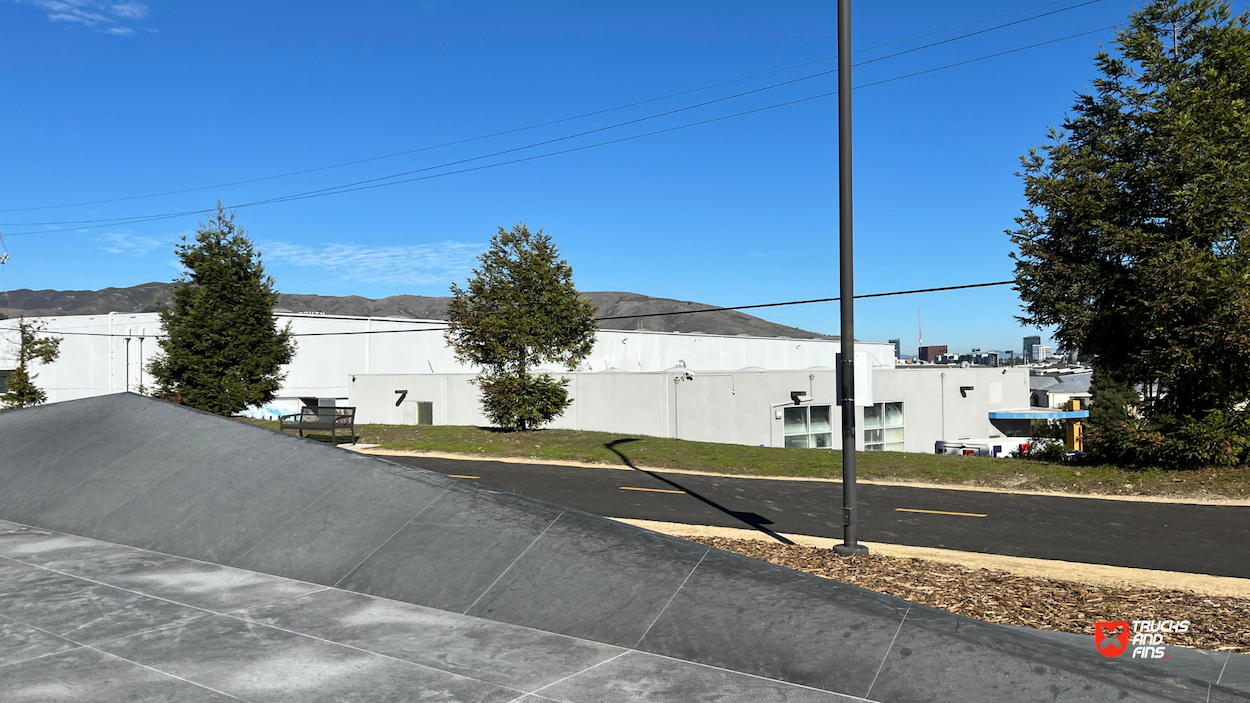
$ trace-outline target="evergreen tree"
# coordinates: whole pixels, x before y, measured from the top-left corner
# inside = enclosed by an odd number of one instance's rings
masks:
[[[278,296],[271,277],[267,276],[253,242],[219,203],[216,212],[197,229],[194,242],[183,241],[175,250],[186,272],[176,282],[169,304],[159,312],[166,336],[160,340],[161,354],[150,363],[149,370],[158,383],[156,394],[204,410],[228,416],[271,401],[285,376],[280,368],[291,361],[295,350],[289,327],[278,329],[272,312]]]
[[[60,338],[40,337],[45,328],[42,323],[21,318],[18,322],[17,365],[6,380],[6,391],[0,398],[0,404],[6,409],[11,409],[35,406],[46,402],[46,393],[34,384],[37,374],[30,373],[29,365],[33,360],[43,364],[50,364],[59,357]]]
[[[550,237],[540,231],[532,234],[523,223],[505,231],[501,226],[464,289],[453,283],[448,311],[449,328],[445,336],[461,361],[483,368],[477,379],[488,417],[498,426],[512,430],[534,429],[559,416],[568,407],[567,379],[556,380],[548,374],[532,374],[534,366],[545,363],[560,364],[572,370],[592,352],[597,324],[594,320],[595,308],[575,290],[570,264],[561,258]]]
[[[1086,429],[1086,443],[1093,454],[1102,460],[1125,464],[1132,459],[1123,455],[1124,439],[1135,419],[1131,409],[1139,403],[1139,396],[1128,384],[1118,381],[1105,369],[1095,366],[1091,379],[1090,390],[1092,397]]]
[[[1250,249],[1241,247],[1250,219],[1250,15],[1232,16],[1227,3],[1215,0],[1155,0],[1131,15],[1129,27],[1117,34],[1118,56],[1100,52],[1094,60],[1100,73],[1091,92],[1079,96],[1062,130],[1051,129],[1047,144],[1023,157],[1027,204],[1015,230],[1017,286],[1026,308],[1021,321],[1032,326],[1053,326],[1061,347],[1091,354],[1108,377],[1146,390],[1139,407],[1155,460],[1173,464],[1234,463],[1245,460],[1239,433],[1245,428],[1244,402],[1250,398]]]

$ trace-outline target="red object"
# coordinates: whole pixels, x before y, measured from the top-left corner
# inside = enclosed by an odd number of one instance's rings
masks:
[[[1098,653],[1105,657],[1112,658],[1118,657],[1126,651],[1129,640],[1129,623],[1125,621],[1095,621],[1095,642]]]

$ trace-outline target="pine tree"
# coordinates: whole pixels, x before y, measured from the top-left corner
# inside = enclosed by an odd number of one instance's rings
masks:
[[[18,322],[17,365],[6,380],[6,391],[0,398],[0,404],[6,409],[11,409],[35,406],[46,402],[46,393],[34,384],[37,374],[30,373],[29,365],[33,360],[43,364],[50,364],[59,357],[60,338],[43,337],[39,335],[46,329],[43,323],[20,318]]]
[[[198,229],[193,243],[185,239],[175,250],[186,272],[177,281],[169,303],[160,313],[165,335],[160,341],[160,354],[148,367],[157,383],[157,395],[215,413],[227,415],[270,402],[285,376],[280,367],[290,362],[295,350],[289,327],[279,329],[272,314],[277,295],[272,278],[266,276],[259,252],[241,227],[235,224],[233,212],[225,212],[219,202],[217,210]]]
[[[1131,15],[1129,27],[1118,34],[1119,57],[1100,52],[1095,61],[1100,74],[1091,93],[1080,95],[1061,130],[1052,129],[1047,144],[1022,158],[1028,205],[1011,236],[1019,249],[1016,266],[1017,286],[1026,309],[1021,321],[1032,326],[1054,326],[1059,346],[1092,355],[1100,369],[1123,384],[1144,388],[1140,425],[1161,462],[1173,464],[1236,463],[1244,460],[1240,433],[1246,424],[1244,404],[1250,397],[1250,248],[1242,246],[1250,220],[1250,15],[1232,16],[1228,3],[1215,0],[1155,0]]]
[[[462,362],[482,367],[477,380],[488,417],[497,425],[508,430],[534,429],[559,416],[568,407],[567,379],[556,380],[548,374],[535,374],[530,371],[541,363],[561,364],[572,371],[592,351],[598,324],[594,321],[595,308],[574,287],[571,266],[560,255],[548,234],[530,232],[524,223],[507,230],[500,227],[464,290],[454,283],[448,309],[449,328],[445,336]]]

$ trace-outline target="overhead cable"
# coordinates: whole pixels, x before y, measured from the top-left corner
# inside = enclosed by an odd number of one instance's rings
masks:
[[[52,205],[0,209],[0,213],[43,210],[122,202],[189,193],[260,182],[335,169],[414,154],[509,135],[587,118],[692,94],[834,60],[837,56],[829,56],[720,82],[616,106],[502,131],[365,158],[271,175],[216,184],[147,194]],[[857,54],[890,46],[1061,3],[1068,0],[1052,0],[1047,2],[895,40],[856,50]],[[917,48],[902,53],[907,53],[1018,24],[1098,3],[1105,0],[1089,0],[1081,3],[1017,21]],[[900,55],[893,54],[886,57],[878,57],[869,63]]]
[[[595,321],[602,321],[696,314],[832,302],[840,301],[839,297],[811,299],[745,305],[702,308],[694,310],[597,317]],[[418,329],[374,330],[364,330],[333,332],[292,333],[293,337],[341,336],[391,334],[438,331],[445,331],[450,323],[439,321],[413,320],[387,320],[394,323],[424,324],[428,326]],[[886,292],[854,295],[854,300],[991,287],[1015,284],[1014,280],[1001,281]],[[71,336],[110,337],[132,338],[137,337],[163,337],[167,335],[150,335],[56,331],[48,331],[44,333]],[[331,319],[361,319],[339,316],[325,316]],[[309,319],[316,319],[323,316],[312,314]],[[285,316],[281,312],[274,317]]]
[[[834,96],[836,90],[763,107],[649,132],[531,156],[417,177],[392,180],[402,173],[370,180],[383,182],[361,182],[365,185],[344,184],[336,187],[225,206],[229,209],[236,209],[294,201],[373,189],[489,169],[621,143],[704,125]],[[1111,25],[1104,27],[907,74],[855,86],[856,90],[876,86],[1020,52],[1113,29],[1119,25]],[[30,230],[19,232],[11,232],[8,236],[61,233],[142,223],[203,214],[203,209],[115,219],[96,224],[86,224],[100,221],[67,221],[59,224],[71,224],[83,222],[82,226],[56,230]],[[418,170],[428,171],[467,161],[462,160]],[[59,223],[24,223],[30,225]]]

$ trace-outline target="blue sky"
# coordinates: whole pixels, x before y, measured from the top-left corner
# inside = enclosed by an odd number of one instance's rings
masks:
[[[213,186],[428,147],[592,112],[835,55],[835,3],[655,2],[614,3],[392,2],[139,3],[86,0],[0,0],[0,79],[6,97],[0,123],[0,228],[11,256],[0,285],[6,288],[94,289],[170,279],[177,273],[172,244],[196,227],[196,216],[100,227],[37,223],[117,219],[252,202],[436,166],[560,138],[831,70],[831,61],[556,125],[312,173],[171,195],[51,209],[17,210]],[[554,235],[583,290],[622,290],[726,306],[837,295],[836,98],[829,97],[635,140],[514,164],[343,194],[238,209],[238,219],[263,248],[267,265],[283,292],[376,297],[398,294],[445,295],[449,282],[463,278],[497,226],[523,221]],[[857,292],[864,293],[1010,279],[1011,221],[1023,204],[1017,159],[1059,122],[1094,74],[1091,57],[1114,36],[1108,30],[1012,54],[854,91]],[[920,308],[927,342],[962,349],[1020,349],[1019,301],[1008,287],[858,302],[857,336],[875,341],[897,337],[914,353]],[[858,67],[853,80],[862,85],[1121,23],[1132,7],[1128,0],[1103,1]],[[1042,0],[860,3],[855,6],[854,43],[864,48],[1038,5]],[[430,175],[632,136],[832,92],[837,78],[830,74],[623,127],[415,175]],[[1070,0],[857,54],[858,62],[1077,5],[1085,0]],[[837,303],[770,309],[760,316],[811,330],[837,332]]]

